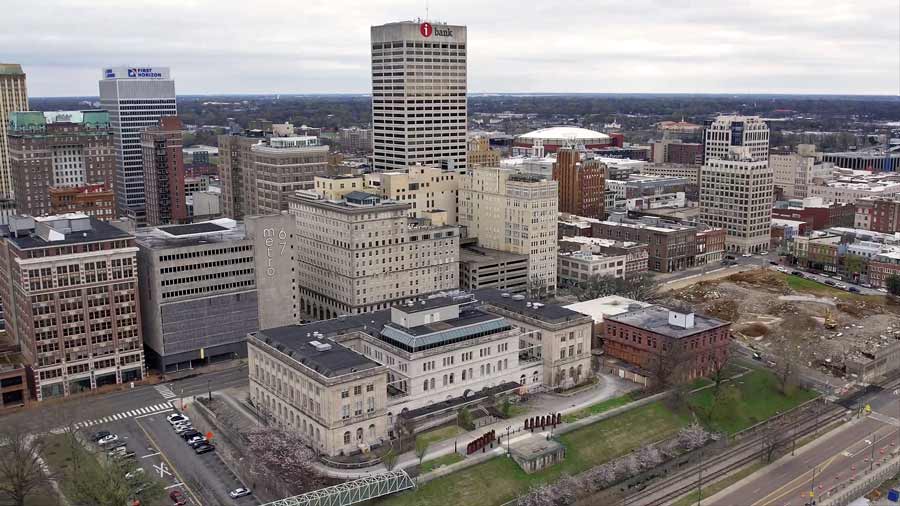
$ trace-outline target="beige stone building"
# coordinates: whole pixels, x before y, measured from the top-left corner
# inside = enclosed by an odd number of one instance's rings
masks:
[[[653,175],[666,177],[683,178],[690,184],[695,185],[699,184],[700,165],[665,163],[652,163],[641,166],[640,170],[641,174]]]
[[[771,153],[769,161],[774,175],[774,186],[782,189],[784,198],[791,198],[802,199],[810,196],[810,190],[816,178],[827,178],[831,176],[834,170],[834,164],[821,162],[821,154],[817,153],[814,145],[806,145],[802,144],[797,146],[797,151],[792,153]]]
[[[460,225],[465,226],[468,237],[475,237],[481,247],[519,254],[528,255],[529,294],[551,293],[556,291],[557,265],[557,250],[558,183],[541,177],[516,173],[513,169],[475,167],[460,176],[458,216]]]
[[[457,202],[460,173],[432,167],[413,166],[405,171],[395,171],[369,174],[365,175],[365,180],[367,191],[376,192],[385,198],[410,205],[409,213],[410,217],[423,218],[435,211],[446,211],[447,224],[457,224]]]
[[[299,296],[302,313],[315,318],[333,318],[339,315],[364,313],[386,308],[396,303],[439,291],[457,288],[459,271],[459,232],[457,227],[409,217],[410,205],[387,200],[375,194],[351,190],[340,199],[326,198],[326,192],[298,191],[296,196],[290,198],[290,213],[296,218],[298,234],[297,252]],[[352,178],[332,180],[338,186],[343,181],[358,181]]]
[[[468,140],[468,163],[470,167],[480,166],[489,167],[496,167],[500,165],[500,153],[490,148],[489,139],[482,136],[474,136]]]
[[[26,76],[19,64],[6,64],[0,63],[0,197],[9,198],[13,197],[13,186],[10,175],[10,165],[8,152],[7,127],[10,113],[18,111],[29,111],[26,81]]]

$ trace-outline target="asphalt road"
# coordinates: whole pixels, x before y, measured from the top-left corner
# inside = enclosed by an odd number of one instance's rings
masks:
[[[870,461],[874,453],[875,462],[881,461],[900,446],[898,439],[898,421],[887,413],[893,413],[896,417],[899,407],[896,395],[886,390],[867,402],[873,407],[872,415],[829,433],[797,452],[796,456],[787,456],[768,466],[731,488],[703,503],[707,506],[801,506],[809,500],[811,490],[817,499],[826,498],[830,489],[837,489],[858,478],[875,464]]]

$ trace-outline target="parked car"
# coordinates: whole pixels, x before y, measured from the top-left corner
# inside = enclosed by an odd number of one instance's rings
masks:
[[[97,442],[101,439],[112,434],[108,431],[98,431],[92,435],[92,441]]]
[[[180,435],[195,430],[193,426],[191,425],[188,425],[184,426],[179,426],[175,428],[175,432]]]
[[[773,265],[777,266],[778,264],[778,262],[776,261],[769,261],[770,264]]]
[[[201,446],[208,444],[208,440],[204,439],[206,438],[202,438],[187,444],[191,447],[191,448],[196,449]]]
[[[105,446],[118,440],[119,439],[117,435],[115,434],[109,434],[97,440],[98,444]]]
[[[752,254],[748,253],[744,253],[746,254],[742,254],[741,256],[747,258],[752,257]]]
[[[181,491],[176,489],[177,490],[172,490],[169,494],[170,499],[172,500],[175,506],[182,506],[188,503],[184,495]]]
[[[114,455],[111,457],[118,461],[123,461],[133,459],[137,458],[136,457],[136,453],[132,451],[126,451],[126,452]]]
[[[769,254],[769,252],[767,251],[766,251],[759,252],[761,253],[759,254],[764,256]]]
[[[835,284],[836,288],[843,290],[847,290],[849,287],[846,285],[842,283],[839,283]]]
[[[144,468],[140,467],[137,468],[125,474],[125,479],[129,480],[133,479],[142,474],[145,472]]]
[[[238,498],[246,496],[251,494],[251,490],[245,487],[241,487],[236,489],[229,492],[229,496],[232,498]]]
[[[111,457],[122,454],[127,453],[128,449],[127,450],[127,446],[122,445],[124,446],[119,446],[108,451],[107,455]]]
[[[202,436],[202,433],[201,433],[195,429],[194,429],[187,431],[180,434],[180,435],[185,441],[189,441],[193,438],[197,436]]]
[[[206,443],[204,444],[199,446],[195,448],[195,453],[199,455],[202,454],[215,450],[215,446],[211,444]]]
[[[836,284],[834,281],[826,279],[824,282],[827,285],[831,286],[835,286]]]
[[[167,416],[167,418],[166,418],[169,423],[173,425],[179,422],[185,421],[189,421],[188,417],[182,414],[177,413]]]
[[[882,293],[888,293],[888,290],[884,288],[878,288],[877,290]]]
[[[848,291],[855,293],[860,293],[860,289],[852,286],[848,288]]]
[[[805,277],[804,276],[803,272],[795,270],[790,272],[793,275],[801,277]]]

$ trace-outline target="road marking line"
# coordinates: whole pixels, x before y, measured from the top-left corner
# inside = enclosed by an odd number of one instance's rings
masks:
[[[140,457],[141,458],[147,458],[152,457],[158,455],[160,455],[160,452],[156,452]]]
[[[149,433],[140,422],[136,422],[152,445],[159,451],[159,448],[155,441]],[[187,484],[183,485],[185,489],[199,506],[202,506],[203,503],[199,500],[197,496]],[[177,469],[169,462],[169,466],[172,470],[177,478],[184,484],[184,481]],[[160,457],[163,461],[168,462],[168,457],[160,452]]]
[[[134,419],[138,419],[166,412],[172,410],[172,408],[168,408],[170,409],[166,410],[150,413],[143,415],[135,416]]]
[[[183,485],[184,484],[180,482],[166,487],[163,489],[167,490],[173,488],[178,487]]]

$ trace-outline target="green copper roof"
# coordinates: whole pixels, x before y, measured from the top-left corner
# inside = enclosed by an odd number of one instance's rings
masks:
[[[31,112],[11,112],[9,115],[9,129],[15,131],[28,131],[43,130],[46,124],[46,120],[43,112],[35,111]]]
[[[20,64],[8,64],[0,63],[0,75],[25,75]]]
[[[83,111],[48,111],[12,112],[9,116],[9,130],[14,131],[40,131],[45,130],[47,124],[60,123],[70,123],[81,124],[89,128],[109,129],[109,113],[104,110],[87,110]]]

